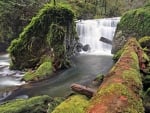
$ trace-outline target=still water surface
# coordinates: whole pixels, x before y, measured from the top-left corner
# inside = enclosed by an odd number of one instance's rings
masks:
[[[20,86],[20,88],[10,94],[6,99],[20,98],[21,97],[25,98],[34,96],[41,95],[45,94],[53,97],[58,96],[63,97],[61,96],[66,96],[72,92],[70,88],[70,85],[73,83],[77,83],[89,86],[90,87],[94,87],[90,84],[92,84],[92,80],[99,74],[106,74],[113,64],[112,57],[113,56],[99,55],[80,55],[72,58],[73,66],[72,68],[68,69],[58,73],[54,76],[52,78],[35,83],[29,84],[31,85],[26,85]],[[14,75],[12,74],[8,76],[2,76],[2,74],[0,74],[0,81],[7,82],[10,80],[10,82],[14,81],[16,85],[23,84],[25,83],[20,82],[18,77],[16,77],[17,75],[21,78],[22,75],[20,73],[22,72],[16,72],[18,73],[13,72],[15,73]],[[2,56],[4,57],[0,57],[0,63],[1,65],[6,63],[8,66],[7,62],[9,61],[8,56]],[[9,86],[5,85],[2,85],[0,82],[0,87],[1,89]],[[0,69],[0,73],[4,72],[3,71],[3,69],[4,68]],[[12,71],[6,70],[10,73]]]

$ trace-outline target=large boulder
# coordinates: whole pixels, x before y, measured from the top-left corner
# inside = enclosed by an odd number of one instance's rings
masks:
[[[86,51],[90,50],[90,46],[91,45],[87,44],[85,45],[84,45],[82,49],[84,50],[82,51]]]
[[[8,50],[9,50],[10,55],[12,63],[11,68],[14,69],[18,69],[33,68],[37,67],[37,64],[39,67],[39,62],[42,56],[48,53],[50,53],[51,54],[47,54],[52,57],[52,62],[55,68],[59,67],[59,68],[63,67],[68,63],[67,56],[68,51],[69,51],[73,50],[72,46],[70,46],[75,39],[75,33],[76,35],[74,24],[75,26],[74,19],[74,13],[69,9],[64,6],[61,5],[53,6],[51,4],[47,4],[39,12],[35,17],[33,17],[29,25],[27,25],[17,39],[13,40]],[[67,42],[68,43],[70,44],[68,46]]]
[[[141,38],[139,37],[150,36],[150,31],[149,33],[150,25],[150,4],[147,5],[141,8],[134,10],[129,11],[124,14],[121,19],[120,23],[118,24],[116,32],[113,40],[112,49],[112,53],[116,53],[125,43],[128,39],[128,38],[132,37],[136,37],[137,39]]]

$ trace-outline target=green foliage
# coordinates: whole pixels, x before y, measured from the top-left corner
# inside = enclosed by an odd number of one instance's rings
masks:
[[[139,42],[142,47],[146,49],[150,49],[150,44],[149,46],[150,40],[150,36],[146,36],[144,37],[143,37],[139,39]]]
[[[44,52],[51,51],[48,49],[53,48],[55,49],[54,44],[59,45],[58,48],[55,52],[61,52],[61,49],[65,50],[64,49],[63,41],[64,43],[64,37],[66,37],[72,40],[73,40],[76,33],[74,29],[74,13],[69,9],[61,5],[53,6],[50,4],[46,4],[39,12],[35,17],[33,17],[29,25],[26,26],[23,31],[19,36],[19,38],[13,41],[12,42],[8,50],[10,54],[12,62],[12,68],[17,69],[22,69],[26,68],[35,67],[38,62],[39,62],[42,55],[46,53]],[[62,43],[63,43],[61,45],[58,44]],[[55,42],[51,42],[51,41],[55,41]],[[55,34],[53,33],[54,31],[55,33]],[[50,31],[52,30],[53,32]],[[57,35],[56,33],[57,31]],[[71,36],[70,34],[71,32]]]
[[[68,98],[68,99],[63,102],[58,106],[56,107],[52,113],[85,113],[85,109],[89,103],[88,100],[88,98],[82,95],[75,95]]]
[[[20,0],[11,0],[7,1],[5,0],[1,0],[0,3],[0,42],[7,43],[8,43],[13,39],[17,37],[18,37],[19,33],[23,30],[23,27],[29,23],[31,19],[35,14],[47,1],[48,0],[28,0],[24,1]]]
[[[74,12],[76,16],[77,19],[83,19],[94,18],[95,14],[96,14],[95,9],[96,11],[96,6],[93,1],[88,2],[84,3],[86,2],[83,0],[69,0],[71,1],[63,0],[65,1],[58,0],[59,3],[64,3],[64,2],[70,6]]]
[[[47,78],[46,77],[51,75],[52,73],[52,63],[50,62],[45,62],[41,64],[37,69],[37,71],[36,69],[34,73],[34,71],[30,71],[25,74],[23,78],[25,81],[42,80],[41,79]]]

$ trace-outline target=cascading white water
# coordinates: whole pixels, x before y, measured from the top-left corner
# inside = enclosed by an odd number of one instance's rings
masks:
[[[117,25],[120,20],[120,17],[116,17],[114,18],[106,18],[102,19],[86,20],[82,20],[78,21],[76,25],[78,27],[76,27],[78,35],[80,39],[80,43],[82,43],[84,45],[88,44],[90,47],[91,48],[89,52],[88,50],[88,53],[97,54],[111,54],[111,48],[112,46],[103,42],[100,41],[100,37],[104,37],[110,40],[112,40],[115,32],[116,28]]]
[[[25,82],[20,80],[22,79],[22,78],[24,74],[24,73],[20,71],[17,71],[9,70],[9,55],[7,54],[3,55],[0,55],[0,102],[6,98],[10,95],[11,95],[12,91],[15,87],[15,86],[19,86],[25,84]]]

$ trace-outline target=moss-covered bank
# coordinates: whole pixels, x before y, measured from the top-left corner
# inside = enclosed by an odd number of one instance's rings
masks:
[[[48,109],[49,113],[52,113],[49,111],[53,111],[53,109],[64,99],[57,99],[59,98],[54,99],[49,97],[50,96],[43,95],[45,96],[39,96],[33,97],[29,99],[18,99],[10,101],[7,102],[0,105],[0,113],[46,113]]]
[[[150,36],[150,31],[149,33],[150,25],[150,5],[147,5],[143,7],[138,9],[132,10],[127,12],[123,15],[119,24],[118,24],[116,33],[113,40],[113,44],[112,53],[116,53],[118,50],[122,48],[122,47],[128,39],[128,38],[132,37],[136,37],[138,39],[145,36]]]
[[[96,94],[91,100],[90,104],[87,110],[87,113],[144,113],[144,109],[141,97],[143,85],[142,87],[142,81],[140,73],[140,58],[137,52],[140,48],[141,48],[136,40],[137,39],[131,38],[123,49],[120,57],[116,64],[114,65],[106,77],[105,77],[103,82]]]

